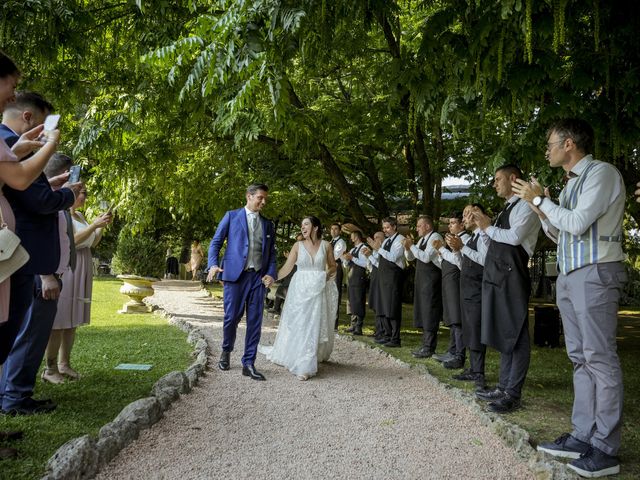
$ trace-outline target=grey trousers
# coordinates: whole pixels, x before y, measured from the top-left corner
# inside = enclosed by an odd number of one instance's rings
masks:
[[[561,276],[557,279],[557,302],[562,318],[567,353],[573,364],[574,401],[572,415],[573,437],[588,443],[610,455],[616,455],[621,442],[621,420],[623,401],[622,373],[617,353],[616,337],[618,304],[622,287],[627,278],[624,268],[620,261],[590,265]]]

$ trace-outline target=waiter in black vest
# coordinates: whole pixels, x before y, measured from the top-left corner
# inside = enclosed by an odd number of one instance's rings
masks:
[[[336,261],[337,266],[335,282],[338,289],[338,307],[335,322],[335,329],[337,330],[340,312],[340,308],[342,296],[343,278],[344,273],[343,269],[343,265],[341,260],[342,256],[346,251],[346,242],[340,237],[341,229],[341,225],[338,223],[333,223],[330,227],[330,233],[332,238],[330,243],[333,248],[334,257]]]
[[[379,281],[378,274],[379,256],[378,252],[365,245],[362,250],[368,261],[367,268],[369,272],[369,290],[368,305],[375,315],[375,328],[374,339],[379,340],[383,338],[384,327],[383,329],[384,318],[381,314],[381,308],[379,305]],[[379,231],[373,235],[373,243],[381,245],[384,241],[385,237],[383,232]]]
[[[465,363],[465,348],[463,340],[460,292],[460,257],[441,241],[434,240],[433,245],[441,257],[442,283],[442,299],[445,325],[450,327],[449,349],[443,354],[434,354],[433,359],[442,362],[444,367],[450,369],[456,369],[463,368]],[[462,212],[458,211],[450,215],[447,237],[459,237],[463,244],[467,243],[470,238],[465,229]]]
[[[351,327],[347,330],[355,335],[362,335],[362,328],[364,319],[366,312],[367,265],[368,261],[362,250],[365,248],[362,232],[358,230],[355,230],[351,233],[350,238],[354,246],[349,252],[343,254],[342,260],[349,267],[348,280],[348,292],[351,315]]]
[[[483,230],[491,240],[485,262],[482,290],[482,343],[499,351],[501,355],[499,383],[495,393],[497,398],[488,404],[488,410],[497,413],[507,413],[519,408],[522,388],[524,384],[530,361],[530,338],[528,326],[528,303],[531,290],[528,262],[534,250],[540,228],[536,213],[512,191],[512,183],[521,178],[523,174],[516,165],[506,165],[495,171],[494,186],[498,196],[507,201],[506,205],[492,226],[489,217],[478,210],[474,212],[474,217],[479,228]]]
[[[382,245],[370,238],[366,239],[372,249],[378,252],[378,275],[379,315],[381,316],[383,332],[381,338],[375,342],[391,348],[397,348],[401,346],[400,331],[402,316],[402,287],[405,264],[403,241],[404,237],[397,232],[397,220],[392,217],[387,217],[382,221],[383,229],[386,239]]]
[[[490,240],[484,232],[478,228],[475,222],[473,211],[477,209],[484,212],[483,207],[477,203],[466,206],[463,213],[463,220],[466,229],[473,232],[471,236],[464,237],[448,235],[446,239],[447,244],[456,257],[451,260],[460,267],[460,298],[463,339],[465,347],[469,349],[470,367],[461,373],[453,376],[454,379],[462,381],[473,381],[479,392],[485,392],[485,365],[486,347],[481,341],[482,280],[486,255]]]
[[[416,358],[429,358],[435,353],[439,324],[442,318],[443,311],[442,298],[442,274],[440,266],[441,260],[437,251],[431,243],[435,240],[442,241],[441,235],[434,230],[433,220],[429,216],[421,215],[417,221],[416,229],[420,239],[415,245],[411,237],[406,237],[404,241],[405,255],[408,261],[416,260],[414,283],[413,316],[415,327],[421,327],[423,331],[422,346],[411,354]]]

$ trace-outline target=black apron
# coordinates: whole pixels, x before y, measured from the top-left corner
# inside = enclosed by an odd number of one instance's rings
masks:
[[[376,310],[376,314],[401,321],[402,288],[403,276],[403,269],[393,262],[388,261],[380,255],[377,277],[378,281],[378,305],[380,311]],[[385,245],[384,250],[389,251],[398,234],[396,233],[392,238],[391,242],[385,241]]]
[[[437,331],[443,312],[442,297],[442,273],[440,269],[431,262],[426,263],[416,259],[415,275],[414,280],[414,300],[413,319],[414,327],[420,327],[427,331]],[[428,241],[434,232],[431,232],[425,241],[421,243],[420,250],[424,251],[428,245]]]
[[[369,308],[375,312],[376,312],[380,309],[376,305],[379,300],[378,283],[378,267],[373,265],[369,274],[369,291],[368,304]]]
[[[461,324],[460,293],[460,269],[455,265],[443,259],[441,263],[442,285],[442,298],[444,317],[444,324],[448,326]]]
[[[359,317],[360,318],[364,318],[366,311],[365,302],[366,304],[366,269],[350,261],[349,265],[348,286],[349,302],[351,314]],[[360,251],[364,244],[361,244],[350,252],[354,258],[360,258]]]
[[[502,353],[508,354],[512,352],[516,341],[528,316],[528,303],[531,290],[531,285],[528,267],[529,256],[522,245],[515,246],[491,240],[486,256],[482,288],[482,343],[494,348]],[[520,200],[520,198],[503,209],[494,226],[503,229],[510,229],[510,213]]]
[[[481,342],[481,310],[482,294],[483,266],[477,263],[466,256],[462,255],[461,269],[460,274],[460,304],[464,346],[472,350],[482,350],[483,346]],[[476,251],[479,234],[470,239],[466,245],[471,249]]]

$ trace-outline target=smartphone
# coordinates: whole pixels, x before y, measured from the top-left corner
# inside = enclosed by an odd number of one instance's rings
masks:
[[[76,183],[79,181],[80,177],[80,171],[81,167],[78,165],[74,165],[70,167],[70,175],[68,181],[70,183]]]
[[[44,131],[52,131],[56,129],[60,118],[60,114],[52,114],[47,116],[44,122]]]

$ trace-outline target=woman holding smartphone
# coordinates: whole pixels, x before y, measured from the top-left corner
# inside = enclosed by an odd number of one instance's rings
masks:
[[[93,273],[93,263],[91,249],[99,243],[102,237],[103,228],[113,221],[111,211],[104,212],[90,224],[79,210],[84,206],[87,194],[86,189],[82,188],[71,210],[73,225],[76,254],[76,263],[75,270],[68,269],[63,275],[62,280],[63,287],[60,294],[57,312],[45,355],[45,368],[42,373],[42,379],[47,382],[59,384],[64,382],[65,378],[76,379],[81,377],[71,366],[70,358],[77,327],[89,323],[90,319]]]

